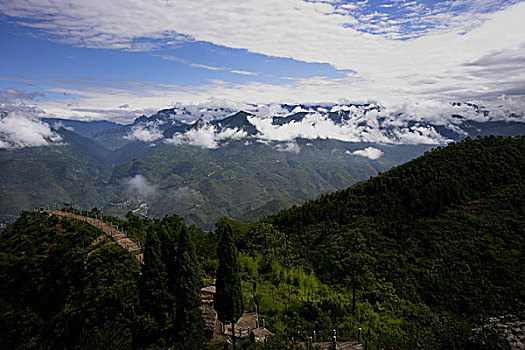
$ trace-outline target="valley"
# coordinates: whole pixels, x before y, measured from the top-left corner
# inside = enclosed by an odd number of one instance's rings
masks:
[[[20,211],[49,206],[59,203],[74,203],[83,208],[98,207],[113,215],[122,216],[129,211],[157,217],[178,213],[190,223],[209,230],[220,217],[228,217],[239,220],[256,220],[280,210],[352,185],[420,155],[437,145],[494,132],[504,135],[519,135],[525,131],[521,122],[486,121],[482,123],[453,115],[456,127],[446,127],[407,120],[399,125],[390,123],[391,117],[378,106],[369,105],[327,106],[282,105],[276,115],[265,117],[242,111],[208,109],[197,112],[183,108],[164,109],[149,117],[143,116],[126,125],[104,122],[87,122],[50,118],[44,119],[61,138],[60,142],[43,147],[0,150],[1,180],[2,185],[0,219],[10,223]],[[475,106],[465,106],[482,115],[488,113]]]

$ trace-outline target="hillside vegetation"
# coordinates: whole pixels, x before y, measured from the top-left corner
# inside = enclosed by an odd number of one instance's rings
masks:
[[[64,217],[52,216],[44,212],[22,212],[21,216],[0,235],[0,330],[0,349],[106,349],[153,348],[200,349],[203,335],[202,324],[187,324],[174,330],[174,325],[181,323],[177,318],[185,312],[196,315],[195,320],[202,319],[199,294],[202,277],[196,259],[195,248],[190,237],[196,237],[198,233],[184,225],[183,220],[175,216],[153,221],[130,216],[126,228],[134,239],[141,239],[144,246],[144,265],[101,231],[84,222]],[[196,347],[190,347],[182,334],[193,331]],[[197,305],[188,307],[183,296],[192,291]],[[122,221],[107,216],[103,219],[122,225]],[[94,210],[83,215],[94,216],[98,211]]]
[[[467,140],[438,149],[360,184],[282,212],[265,220],[287,236],[296,263],[308,266],[324,281],[334,284],[346,284],[361,291],[364,298],[369,291],[369,284],[364,277],[370,275],[373,279],[389,282],[399,297],[453,313],[470,320],[475,320],[483,315],[517,312],[523,307],[525,284],[525,223],[524,219],[525,203],[525,138],[488,137],[483,139]]]
[[[232,141],[216,149],[204,149],[192,146],[159,146],[154,153],[116,167],[108,184],[107,189],[124,199],[129,199],[129,206],[111,208],[113,214],[124,214],[141,200],[146,201],[150,209],[149,214],[158,217],[173,213],[183,216],[190,222],[209,230],[213,228],[213,222],[224,216],[236,219],[252,219],[251,215],[245,215],[273,201],[274,213],[287,207],[291,203],[302,202],[353,184],[392,166],[424,152],[430,146],[377,146],[385,150],[385,155],[380,160],[371,160],[364,157],[349,155],[345,152],[365,146],[329,140],[319,140],[308,142],[302,140],[299,144],[302,150],[298,153],[280,151],[271,146],[255,142],[247,145],[242,141]],[[142,176],[158,190],[146,197],[127,191],[126,181],[138,175]],[[270,214],[264,207],[259,212]],[[274,201],[283,198],[288,201]]]
[[[0,219],[12,221],[21,210],[30,210],[45,205],[51,205],[55,202],[75,202],[85,207],[92,207],[105,201],[104,196],[96,187],[110,176],[111,171],[104,163],[85,153],[74,151],[71,147],[57,146],[6,150],[0,150]]]
[[[256,305],[269,330],[277,334],[267,345],[268,349],[296,348],[316,331],[318,339],[329,340],[336,328],[339,341],[356,341],[357,329],[362,327],[368,348],[439,349],[507,349],[508,345],[495,330],[484,330],[473,340],[471,330],[482,324],[487,317],[514,314],[523,320],[525,293],[525,183],[525,138],[490,137],[465,141],[437,149],[364,182],[247,225],[223,217],[216,224],[220,231],[231,225],[238,252],[239,274],[242,281],[245,309],[253,312]],[[127,213],[125,219],[103,216],[122,228],[145,248],[143,265],[111,241],[93,241],[101,232],[80,222],[36,213],[25,213],[0,235],[0,329],[2,342],[10,348],[95,348],[109,344],[117,348],[163,348],[180,346],[185,334],[198,334],[199,324],[177,327],[176,316],[182,300],[177,284],[179,241],[186,231],[195,245],[195,262],[186,274],[197,289],[201,274],[211,280],[216,278],[218,265],[217,234],[186,226],[182,218],[174,216],[153,220]],[[241,348],[257,347],[245,340]],[[207,344],[209,348],[223,348],[220,344]],[[96,215],[97,209],[83,215]]]

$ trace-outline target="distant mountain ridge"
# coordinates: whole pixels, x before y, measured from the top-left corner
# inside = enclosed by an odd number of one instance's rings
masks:
[[[444,121],[428,119],[416,116],[410,116],[403,112],[393,115],[382,106],[371,103],[366,104],[330,105],[294,105],[282,104],[277,115],[261,115],[257,112],[240,110],[236,112],[230,108],[214,108],[190,110],[185,107],[175,107],[161,110],[148,117],[144,115],[137,118],[130,124],[122,125],[104,121],[96,122],[87,122],[48,118],[42,120],[53,125],[63,126],[95,141],[110,150],[116,150],[136,141],[150,143],[157,140],[164,142],[176,136],[185,134],[207,127],[212,127],[217,134],[229,129],[246,132],[248,137],[254,137],[261,133],[260,125],[254,125],[253,121],[266,118],[271,118],[271,125],[278,129],[284,127],[306,127],[315,128],[317,123],[331,122],[333,128],[344,128],[340,134],[318,134],[320,138],[339,138],[347,136],[347,141],[355,142],[364,141],[384,143],[416,143],[442,144],[446,141],[458,141],[466,137],[487,136],[491,134],[514,136],[525,133],[524,117],[511,113],[508,121],[490,117],[492,112],[471,103],[451,103],[452,108],[462,108],[466,115],[458,114],[451,108],[450,117]],[[376,134],[365,139],[359,139],[359,135],[369,133]],[[315,138],[317,130],[306,134],[309,138]],[[148,132],[154,136],[147,138]],[[355,135],[351,140],[349,135]],[[118,164],[122,162],[113,159]]]
[[[525,135],[525,123],[516,115],[506,121],[496,118],[490,119],[490,112],[475,105],[451,106],[453,111],[461,107],[468,115],[451,114],[445,123],[442,119],[428,120],[416,116],[396,115],[376,103],[361,104],[298,105],[282,104],[273,109],[249,104],[246,109],[177,106],[161,110],[150,116],[140,116],[127,126],[105,121],[88,122],[51,118],[42,119],[62,138],[61,143],[42,148],[31,158],[34,166],[54,176],[52,181],[55,191],[42,191],[45,182],[28,179],[29,183],[23,186],[12,179],[25,176],[21,167],[5,167],[5,164],[24,164],[29,150],[0,150],[0,165],[12,173],[0,173],[0,181],[5,182],[0,218],[12,218],[21,210],[57,202],[74,202],[84,206],[98,206],[120,216],[147,202],[150,215],[180,214],[192,222],[210,228],[214,221],[221,216],[254,219],[268,213],[269,208],[277,210],[343,188],[407,161],[438,145],[480,135],[494,134],[508,136]],[[67,179],[77,172],[87,179],[93,176],[92,166],[98,175],[90,179],[90,195],[79,196],[78,191],[72,191]],[[21,199],[7,204],[12,195]],[[59,155],[51,162],[51,154]]]
[[[162,110],[149,117],[142,116],[133,122],[132,127],[147,130],[155,129],[162,132],[162,141],[171,138],[177,134],[184,134],[191,130],[197,130],[211,124],[218,134],[228,128],[247,132],[247,137],[252,137],[262,132],[254,122],[260,119],[270,118],[272,127],[306,127],[315,128],[318,123],[332,122],[331,126],[344,128],[341,134],[319,134],[320,138],[339,138],[352,132],[356,132],[356,137],[351,141],[358,142],[358,132],[373,132],[380,136],[378,132],[383,134],[383,139],[370,137],[367,142],[410,143],[416,144],[423,142],[410,135],[432,137],[426,143],[442,144],[446,141],[458,141],[466,137],[486,136],[501,133],[506,136],[520,135],[525,132],[524,117],[512,113],[507,121],[492,117],[489,111],[474,104],[453,103],[450,107],[464,108],[465,115],[457,114],[452,108],[450,116],[446,121],[427,119],[416,115],[410,116],[405,113],[393,115],[380,105],[369,103],[367,104],[329,105],[281,105],[278,115],[262,115],[256,111],[244,111],[232,112],[217,116],[215,109],[213,115],[207,115],[205,111],[193,114],[186,110],[175,108]],[[129,140],[133,139],[129,127],[120,133],[122,137],[128,136]],[[315,130],[308,138],[316,138]]]
[[[101,121],[84,121],[67,119],[53,118],[42,118],[41,120],[49,125],[55,129],[64,128],[74,132],[84,137],[93,138],[99,133],[106,130],[117,129],[121,128],[123,125],[108,121],[103,120]]]

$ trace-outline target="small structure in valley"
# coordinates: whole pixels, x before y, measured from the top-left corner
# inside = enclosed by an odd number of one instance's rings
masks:
[[[214,296],[216,292],[215,284],[201,289],[201,308],[203,313],[203,317],[205,321],[205,334],[207,338],[211,340],[220,339],[225,336],[231,340],[231,325],[229,324],[224,325],[218,320],[218,316],[214,306]],[[235,324],[235,336],[237,339],[249,336],[249,332],[253,332],[257,341],[264,342],[266,336],[273,335],[273,334],[265,328],[264,322],[259,322],[259,316],[257,312],[244,312],[244,313]]]
[[[217,313],[214,307],[214,296],[216,292],[216,287],[213,285],[201,289],[201,308],[203,313],[203,317],[205,322],[205,336],[209,339],[217,339],[220,335],[220,324]]]

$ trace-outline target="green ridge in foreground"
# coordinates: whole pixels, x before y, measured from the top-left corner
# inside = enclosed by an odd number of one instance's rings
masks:
[[[523,309],[525,297],[525,225],[524,210],[525,138],[488,137],[474,140],[470,139],[435,150],[362,183],[279,213],[265,220],[285,233],[298,263],[313,269],[321,280],[336,285],[354,284],[352,276],[345,277],[345,272],[357,258],[351,255],[358,241],[363,243],[359,250],[369,255],[369,269],[360,274],[370,273],[376,279],[392,283],[398,297],[416,302],[423,302],[430,307],[451,312],[465,319],[476,320],[484,316],[518,312]],[[355,283],[361,298],[371,298],[365,282]]]

